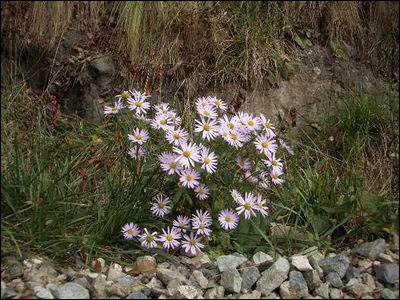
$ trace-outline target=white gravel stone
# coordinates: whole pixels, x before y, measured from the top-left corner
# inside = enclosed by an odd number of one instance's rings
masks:
[[[292,256],[290,260],[291,260],[291,265],[295,267],[297,270],[302,272],[309,271],[313,270],[313,269],[309,262],[307,257],[302,255],[294,255],[296,256]]]

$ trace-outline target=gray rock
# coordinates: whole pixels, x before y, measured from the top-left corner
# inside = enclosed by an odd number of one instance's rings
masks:
[[[346,290],[347,290],[351,293],[357,298],[360,298],[365,295],[373,292],[373,289],[370,287],[360,282],[359,281],[358,279],[354,278],[353,277],[346,285]]]
[[[176,299],[194,299],[202,294],[201,293],[199,290],[192,286],[184,285],[180,285],[171,295],[172,297]]]
[[[281,297],[275,292],[273,292],[271,293],[267,296],[262,299],[281,299]]]
[[[387,288],[386,288],[381,291],[381,295],[383,299],[396,299],[396,294],[391,290]]]
[[[225,290],[223,286],[219,286],[207,290],[205,294],[205,298],[208,299],[220,299],[224,297]]]
[[[385,247],[385,240],[381,239],[379,239],[372,242],[366,243],[363,244],[354,249],[354,252],[360,255],[370,258],[371,260],[375,260],[379,255],[379,254],[384,253]]]
[[[346,272],[345,277],[346,282],[353,278],[358,278],[360,275],[360,270],[357,268],[351,265],[350,265]]]
[[[274,261],[272,257],[269,255],[261,251],[260,251],[255,254],[254,254],[252,259],[255,265],[260,266],[260,265],[265,266],[263,265],[268,266],[272,265]]]
[[[124,299],[149,299],[146,295],[140,292],[133,292],[135,293],[131,293]]]
[[[250,293],[240,295],[238,299],[260,299],[261,297],[261,292],[260,292],[256,290],[255,290]]]
[[[380,264],[382,265],[374,266],[374,271],[377,278],[380,282],[394,284],[399,278],[399,266],[396,264]]]
[[[6,283],[3,281],[1,281],[1,298],[2,300],[5,293],[5,291],[7,287]]]
[[[168,284],[171,280],[176,279],[182,282],[183,283],[185,283],[187,280],[185,276],[178,272],[167,269],[157,267],[157,276],[165,285],[169,285]]]
[[[340,277],[341,278],[343,278],[348,268],[350,263],[349,259],[345,256],[341,255],[337,255],[334,257],[330,258],[326,258],[319,261],[319,265],[322,269],[326,275],[332,272],[336,272]]]
[[[1,261],[3,266],[4,266],[7,271],[10,280],[20,277],[23,275],[23,265],[16,257],[12,256],[4,256],[6,257],[2,257]]]
[[[334,272],[330,272],[325,278],[326,282],[329,282],[333,287],[338,288],[342,288],[344,286],[342,281],[338,273]]]
[[[378,255],[377,259],[382,262],[385,263],[393,263],[394,261],[394,260],[392,256],[388,254],[386,254],[382,253]]]
[[[221,256],[216,259],[216,263],[220,272],[223,272],[230,269],[236,269],[238,266],[247,261],[247,258],[243,257],[244,256],[228,255],[224,255],[226,256]]]
[[[96,277],[96,278],[93,282],[93,292],[95,297],[99,299],[106,298],[107,294],[106,283],[106,276],[102,274],[100,276]]]
[[[252,288],[252,287],[257,281],[260,276],[260,274],[259,270],[255,267],[246,267],[248,268],[243,268],[240,273],[241,273],[242,283],[242,288],[241,286],[242,292],[244,289],[249,290]]]
[[[98,57],[94,59],[94,60],[90,62],[89,66],[92,72],[96,72],[99,75],[106,74],[113,75],[115,71],[115,67],[111,57],[109,56],[101,56],[103,57]]]
[[[4,299],[9,299],[11,298],[16,299],[18,298],[18,294],[13,288],[9,287],[7,287],[4,292]]]
[[[50,290],[47,289],[39,286],[38,286],[34,288],[34,293],[37,298],[42,299],[54,299],[54,297]]]
[[[178,279],[174,279],[172,280],[168,283],[167,288],[169,290],[175,289],[180,286],[182,285],[182,281]]]
[[[192,266],[196,269],[206,268],[210,266],[211,264],[211,262],[207,254],[202,253],[197,256],[193,258],[190,258],[183,256],[181,260],[182,262],[183,263],[187,265]]]
[[[313,271],[308,271],[303,273],[303,275],[307,283],[308,287],[310,291],[313,291],[320,286],[322,282],[318,273],[316,270],[311,270]]]
[[[241,288],[242,284],[242,279],[239,273],[236,269],[229,269],[221,273],[221,284],[227,291],[236,293],[240,293]]]
[[[323,283],[315,290],[315,294],[319,296],[320,296],[325,299],[329,299],[330,297],[329,283]]]
[[[146,285],[146,287],[151,288],[149,289],[155,288],[159,289],[163,289],[164,287],[163,283],[159,280],[157,278],[153,277]]]
[[[308,289],[307,284],[301,272],[295,271],[291,271],[289,274],[289,281],[284,282],[281,286],[280,290],[280,294],[282,298],[287,299],[299,298],[306,297],[308,294]]]
[[[333,288],[332,290],[331,288],[330,294],[330,298],[333,299],[341,299],[343,296],[343,292],[339,289]]]
[[[57,272],[51,265],[43,263],[44,264],[38,265],[33,265],[32,268],[25,270],[24,275],[24,280],[26,281],[37,282],[42,284],[42,285],[46,284],[50,282],[57,282],[57,278],[58,274]]]
[[[90,299],[89,291],[85,288],[80,285],[75,283],[70,282],[61,286],[57,286],[57,288],[53,290],[51,290],[54,296],[58,299]]]
[[[126,276],[126,274],[122,272],[122,267],[119,265],[114,263],[114,264],[111,265],[107,273],[107,280],[110,281],[114,281],[119,278]]]
[[[312,252],[311,254],[307,256],[309,262],[315,271],[316,270],[318,273],[320,278],[323,278],[323,271],[321,267],[319,265],[319,261],[320,261],[325,258],[324,257],[320,252]]]
[[[279,258],[269,269],[263,272],[261,277],[257,283],[257,290],[261,292],[265,296],[267,296],[273,291],[277,288],[287,279],[290,268],[289,262],[284,258]]]
[[[296,256],[292,256],[290,260],[291,261],[291,265],[297,269],[297,270],[302,272],[309,271],[313,270],[312,266],[311,266],[307,257],[303,255],[294,255]]]
[[[203,273],[197,270],[194,270],[192,275],[196,283],[198,284],[200,288],[205,289],[207,288],[208,284],[208,280],[203,274]]]
[[[374,290],[375,290],[376,286],[375,281],[372,275],[367,273],[363,273],[362,275],[361,273],[361,278],[362,282],[370,287]]]

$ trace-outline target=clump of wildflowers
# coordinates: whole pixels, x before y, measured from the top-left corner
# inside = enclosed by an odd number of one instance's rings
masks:
[[[200,253],[205,246],[204,242],[210,239],[218,225],[212,224],[213,217],[218,220],[217,224],[224,230],[235,231],[239,224],[257,216],[266,218],[271,216],[265,194],[272,188],[285,182],[284,176],[285,168],[282,149],[292,155],[294,150],[276,133],[273,123],[262,114],[256,115],[245,112],[239,112],[232,115],[227,114],[228,106],[223,100],[216,97],[199,97],[195,103],[196,118],[190,126],[185,126],[184,119],[167,103],[152,104],[149,95],[133,90],[116,95],[113,105],[104,107],[104,113],[109,118],[114,118],[123,113],[125,108],[134,119],[133,130],[126,134],[130,147],[126,149],[129,159],[136,161],[135,177],[140,173],[142,161],[152,163],[162,178],[154,187],[158,194],[150,201],[150,212],[168,226],[152,231],[147,228],[140,229],[138,225],[131,223],[124,224],[120,232],[125,240],[137,238],[144,248],[162,248],[166,251],[174,251],[179,248],[193,255]],[[180,215],[174,217],[175,211],[174,206],[183,199],[175,196],[164,188],[165,179],[170,186],[174,186],[194,203],[189,206],[185,203],[184,208],[191,217]],[[222,201],[224,208],[219,211],[211,211],[214,201]]]

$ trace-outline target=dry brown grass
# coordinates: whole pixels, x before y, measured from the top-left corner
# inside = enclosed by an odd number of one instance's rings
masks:
[[[399,6],[397,2],[316,1],[282,2],[201,2],[197,1],[183,2],[149,2],[141,1],[119,2],[89,2],[83,3],[75,1],[53,2],[40,1],[32,2],[7,2],[2,5],[2,34],[7,35],[7,41],[12,41],[14,53],[22,45],[37,43],[54,48],[67,29],[72,27],[83,31],[100,29],[100,21],[106,28],[110,26],[109,19],[111,14],[115,19],[116,26],[109,44],[110,50],[118,49],[118,55],[124,58],[120,63],[127,65],[130,75],[125,80],[141,79],[141,83],[156,84],[163,75],[165,64],[168,68],[182,61],[182,67],[178,69],[175,75],[177,83],[185,79],[188,86],[215,86],[234,81],[243,86],[256,85],[275,82],[288,66],[294,45],[291,37],[297,34],[303,35],[308,30],[319,31],[321,42],[343,48],[343,41],[356,48],[359,56],[369,62],[378,70],[390,76],[398,69],[398,30]]]

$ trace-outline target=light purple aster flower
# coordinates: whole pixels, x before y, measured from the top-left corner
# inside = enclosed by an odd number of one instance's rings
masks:
[[[158,247],[157,240],[158,242],[157,233],[158,232],[149,233],[147,229],[148,228],[144,228],[144,233],[138,237],[140,241],[142,246],[146,248],[154,248]]]
[[[165,131],[172,129],[172,121],[170,117],[166,114],[162,113],[157,113],[151,123],[151,127],[155,129],[161,129]]]
[[[261,123],[264,129],[264,131],[266,131],[268,137],[275,137],[276,135],[274,131],[275,129],[273,125],[268,118],[268,121],[262,113],[260,113],[260,117]]]
[[[169,205],[168,207],[169,199],[168,197],[164,197],[162,194],[158,194],[153,198],[153,202],[150,210],[151,210],[154,215],[162,218],[166,215],[171,211],[171,207]]]
[[[104,114],[107,115],[114,114],[118,114],[123,107],[124,107],[121,101],[115,101],[114,106],[105,106],[104,109]]]
[[[225,209],[227,210],[223,210],[219,213],[219,217],[218,219],[221,226],[223,228],[226,230],[231,230],[235,228],[238,224],[238,215],[234,210],[230,209]]]
[[[137,147],[130,148],[128,152],[128,154],[131,158],[135,160],[139,160],[145,158],[146,156],[146,150],[141,146],[135,146]]]
[[[269,156],[276,152],[277,148],[277,145],[274,139],[267,136],[267,134],[262,134],[258,136],[257,137],[255,143],[257,150],[266,155]]]
[[[159,104],[154,106],[154,107],[156,111],[156,112],[166,114],[170,112],[169,104],[164,102]]]
[[[163,247],[168,250],[171,249],[173,249],[179,246],[181,242],[177,241],[181,238],[181,235],[178,230],[174,227],[170,228],[171,227],[167,227],[167,231],[166,231],[163,229],[162,228],[163,234],[160,235],[159,241],[163,243]]]
[[[193,214],[192,217],[192,223],[203,223],[207,226],[210,226],[212,223],[212,219],[209,212],[207,211],[203,212],[202,210],[196,210],[196,214]]]
[[[197,132],[202,133],[202,137],[203,139],[207,139],[209,141],[215,139],[219,134],[219,129],[216,120],[210,119],[205,120],[202,116],[201,121],[197,120],[194,121],[197,123],[195,130],[195,132]]]
[[[232,189],[231,191],[231,195],[233,199],[233,201],[237,204],[241,203],[240,202],[240,199],[242,199],[242,195],[235,189]]]
[[[174,129],[171,128],[171,129],[167,131],[166,136],[167,141],[171,144],[175,146],[179,146],[182,144],[187,144],[187,142],[188,132],[185,130],[180,128]]]
[[[204,245],[200,243],[201,239],[202,238],[197,238],[197,235],[194,235],[192,231],[190,234],[190,236],[186,235],[185,235],[182,237],[186,240],[182,242],[182,247],[186,253],[191,253],[192,255],[196,255],[201,252],[201,249],[204,248]]]
[[[284,179],[279,177],[284,174],[283,173],[281,170],[272,170],[271,175],[271,179],[272,183],[277,184],[275,185],[280,185],[284,183]]]
[[[271,153],[273,154],[267,155],[268,159],[262,159],[262,162],[267,165],[267,166],[272,168],[272,170],[282,171],[283,167],[283,164],[281,159],[277,159],[275,156],[275,153]]]
[[[124,239],[131,239],[139,235],[140,233],[140,229],[137,225],[132,223],[128,223],[123,226],[121,231],[123,235]]]
[[[255,198],[252,192],[247,193],[246,191],[244,198],[240,198],[238,199],[239,203],[240,206],[236,208],[237,211],[239,215],[244,212],[245,218],[246,219],[250,219],[252,215],[255,216],[256,216],[254,209],[255,210],[256,209]]]
[[[159,157],[160,165],[163,171],[167,172],[169,176],[170,175],[177,174],[182,169],[182,165],[178,162],[176,161],[177,155],[169,152],[164,152],[159,155]]]
[[[148,131],[144,129],[142,130],[138,128],[136,128],[133,130],[133,134],[128,134],[128,139],[135,143],[137,143],[140,145],[141,145],[146,142],[149,138],[149,136]]]
[[[210,193],[210,191],[208,187],[203,184],[201,184],[194,190],[196,193],[196,197],[200,200],[205,200],[209,197]]]
[[[199,173],[196,170],[192,169],[187,169],[180,171],[180,175],[179,180],[181,184],[185,187],[192,189],[198,186],[200,183],[199,181],[200,177]]]
[[[198,218],[194,218],[192,222],[192,229],[197,230],[196,235],[210,236],[212,231],[209,227],[212,224],[206,221],[202,221]]]
[[[237,157],[236,160],[237,165],[243,170],[246,171],[250,171],[252,169],[252,165],[250,159],[247,158]]]
[[[134,99],[130,98],[128,99],[129,109],[134,111],[138,115],[142,115],[147,113],[147,111],[150,107],[150,103],[145,100],[150,96],[147,96],[136,90],[132,90],[134,91],[130,91],[130,92]]]
[[[199,162],[201,157],[200,158],[199,150],[198,146],[194,143],[190,143],[188,144],[181,144],[180,148],[174,147],[173,146],[173,151],[178,154],[178,156],[176,160],[179,162],[186,168],[194,167],[195,162]]]
[[[266,203],[266,201],[261,195],[257,195],[256,204],[256,209],[263,217],[267,217],[269,213],[268,212],[268,207]]]
[[[186,232],[187,228],[188,230],[190,226],[190,218],[186,216],[183,216],[179,215],[176,220],[173,221],[173,226],[175,226],[182,233]]]
[[[201,168],[206,170],[207,173],[211,173],[210,174],[215,172],[217,167],[217,157],[214,153],[214,152],[209,153],[209,149],[207,148],[203,148],[200,153],[200,161],[202,164]]]

